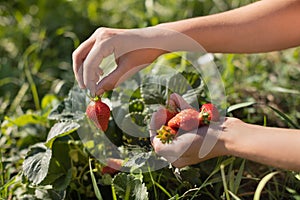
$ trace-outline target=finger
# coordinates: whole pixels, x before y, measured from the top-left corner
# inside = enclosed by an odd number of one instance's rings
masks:
[[[100,81],[97,85],[96,87],[97,91],[97,95],[98,95],[102,92],[111,90],[113,89],[122,83],[145,66],[146,65],[142,65],[138,66],[134,64],[129,64],[129,62],[121,61],[119,64],[111,73],[102,79]]]
[[[87,88],[90,90],[91,94],[96,94],[96,87],[97,83],[99,80],[99,75],[102,75],[103,73],[102,69],[99,66],[103,59],[113,53],[113,46],[110,46],[110,43],[103,41],[104,42],[100,41],[95,43],[93,47],[90,51],[86,58],[84,63],[83,76],[83,81]]]
[[[95,40],[94,40],[90,38],[84,42],[74,51],[72,55],[73,65],[73,71],[76,79],[78,83],[81,88],[85,88],[85,86],[83,80],[83,63],[86,57],[90,51],[94,44]]]
[[[150,121],[150,138],[156,137],[157,133],[156,131],[165,123],[167,117],[166,113],[166,109],[165,108],[161,106],[162,107],[159,107],[157,111],[153,113]]]
[[[201,143],[199,145],[199,134],[198,136],[197,131],[196,129],[188,132],[178,136],[174,139],[173,139],[171,143],[167,144],[163,144],[159,139],[155,137],[153,140],[153,146],[155,150],[156,153],[164,157],[167,156],[175,156],[180,157],[185,155],[185,153],[190,153],[186,151],[188,150],[192,147],[195,148],[191,145],[196,145],[194,146],[198,148],[198,150]],[[198,144],[195,143],[198,142]]]
[[[83,83],[83,64],[82,64],[77,72],[75,76],[77,81],[80,88],[85,89],[85,85]]]
[[[88,73],[90,74],[86,80],[88,80],[87,84],[85,80],[82,80],[85,82],[86,88],[90,91],[90,95],[93,97],[96,96],[96,85],[99,80],[101,75],[103,75],[103,70],[99,67],[94,68],[96,69],[90,70],[92,71]],[[83,63],[83,66],[86,66],[82,68],[86,70],[89,69],[87,68],[89,67],[84,64],[86,63]],[[81,72],[84,73],[84,72],[85,71]]]
[[[189,108],[192,108],[192,106],[187,103],[183,98],[184,97],[182,97],[176,93],[173,93],[170,95],[169,102],[173,104],[175,103],[176,107],[180,109],[181,110]]]

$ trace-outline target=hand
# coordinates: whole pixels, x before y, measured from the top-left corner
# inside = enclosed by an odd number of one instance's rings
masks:
[[[165,108],[161,107],[158,111],[153,114],[150,125],[150,133],[152,144],[156,153],[164,157],[165,158],[176,167],[180,168],[189,165],[196,164],[200,162],[208,159],[226,154],[226,150],[222,141],[218,137],[222,129],[220,125],[215,125],[205,126],[193,131],[192,131],[178,135],[170,144],[163,144],[160,139],[156,137],[156,130],[160,128],[164,124],[166,115],[164,117]],[[179,95],[174,93],[170,95],[170,98],[168,104],[173,108],[178,108],[180,110],[192,107]],[[209,149],[201,149],[202,146]],[[205,140],[207,144],[202,144]],[[205,137],[210,138],[206,141]]]
[[[77,81],[80,87],[89,89],[92,95],[100,95],[104,92],[112,89],[142,68],[150,64],[159,56],[165,52],[164,50],[157,48],[153,48],[153,39],[158,38],[159,31],[148,31],[150,28],[129,30],[121,29],[99,28],[84,42],[73,52],[73,70]],[[101,74],[103,76],[103,71],[99,66],[103,59],[113,53],[118,67],[110,74],[99,82]]]

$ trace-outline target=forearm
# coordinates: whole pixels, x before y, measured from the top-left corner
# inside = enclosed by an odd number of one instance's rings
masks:
[[[170,29],[183,33],[192,38],[204,47],[205,50],[209,52],[234,53],[249,53],[264,52],[284,49],[300,45],[300,0],[263,0],[243,7],[222,13],[203,17],[199,17],[170,23],[161,24],[158,27]]]
[[[222,141],[223,140],[229,155],[232,155],[276,167],[298,171],[300,171],[300,130],[291,129],[275,128],[266,127],[255,125],[247,124],[238,120],[226,120],[224,127],[224,131],[221,137]]]

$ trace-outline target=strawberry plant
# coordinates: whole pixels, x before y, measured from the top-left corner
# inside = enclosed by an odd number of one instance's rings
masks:
[[[155,25],[159,23],[215,13],[234,8],[253,2],[252,0],[238,1],[233,0],[215,1],[211,0],[201,1],[168,1],[164,0],[152,1],[108,1],[86,0],[70,1],[64,0],[42,1],[0,1],[1,18],[0,23],[0,121],[1,125],[0,138],[0,199],[156,199],[251,199],[260,197],[262,199],[299,199],[300,183],[299,173],[278,169],[235,157],[220,157],[178,170],[173,168],[164,160],[154,153],[148,136],[148,124],[152,113],[165,103],[170,93],[175,92],[181,94],[197,111],[201,112],[200,105],[210,101],[210,94],[204,82],[208,80],[199,76],[186,60],[186,53],[167,54],[136,76],[113,91],[104,94],[101,99],[112,107],[106,131],[102,131],[87,118],[86,109],[90,102],[85,92],[74,86],[74,78],[72,72],[71,52],[99,26],[133,28]],[[227,108],[227,115],[237,117],[249,123],[279,127],[299,128],[300,121],[299,108],[299,90],[295,86],[299,85],[299,47],[283,51],[261,54],[213,54],[214,60],[221,74],[226,91],[227,104],[220,107]],[[167,122],[174,115],[166,112],[163,117]]]

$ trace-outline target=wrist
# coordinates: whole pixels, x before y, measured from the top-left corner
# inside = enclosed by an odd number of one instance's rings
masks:
[[[238,144],[239,146],[239,137],[242,135],[239,133],[246,131],[247,131],[247,124],[244,122],[236,118],[228,117],[227,117],[224,122],[222,126],[222,130],[220,135],[219,138],[220,143],[223,144],[224,149],[223,150],[223,155],[226,155],[237,156],[237,149],[239,149]]]

